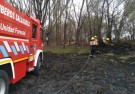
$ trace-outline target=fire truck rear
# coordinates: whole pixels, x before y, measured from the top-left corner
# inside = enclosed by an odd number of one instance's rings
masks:
[[[14,84],[24,77],[25,77],[26,73],[26,72],[30,72],[32,71],[36,74],[38,74],[43,58],[43,51],[42,32],[41,28],[40,21],[30,16],[28,16],[24,13],[19,12],[18,10],[11,6],[3,0],[0,0],[0,94],[7,94],[8,92],[8,88],[10,83]]]

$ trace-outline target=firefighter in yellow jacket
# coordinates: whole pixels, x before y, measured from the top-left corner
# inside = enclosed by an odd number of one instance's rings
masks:
[[[93,37],[92,37],[90,41],[91,53],[91,57],[95,57],[97,50],[98,41],[97,38]]]

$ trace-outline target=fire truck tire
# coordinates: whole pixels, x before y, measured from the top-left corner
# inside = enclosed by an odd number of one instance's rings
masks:
[[[41,63],[41,59],[39,55],[37,62],[37,64],[33,72],[34,72],[35,75],[38,75],[40,73]]]
[[[8,94],[9,82],[9,78],[7,72],[3,70],[0,70],[0,94]]]

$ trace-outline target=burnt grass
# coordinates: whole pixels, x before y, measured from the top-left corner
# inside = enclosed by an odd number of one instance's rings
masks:
[[[10,85],[9,90],[9,94],[135,94],[135,58],[133,57],[128,58],[123,64],[123,60],[118,57],[123,56],[129,55],[132,51],[132,54],[135,50],[130,48],[131,47],[116,46],[109,48],[106,50],[100,52],[96,57],[97,58],[89,58],[88,62],[85,68],[76,76],[75,76],[73,80],[72,77],[86,64],[89,54],[63,54],[59,55],[57,54],[53,54],[49,52],[45,53],[45,58],[39,75],[33,75],[32,73],[28,73],[27,76],[17,83],[13,85]],[[72,79],[69,84],[59,92],[58,91],[69,82],[70,79]],[[107,55],[109,54],[114,54],[112,55]]]

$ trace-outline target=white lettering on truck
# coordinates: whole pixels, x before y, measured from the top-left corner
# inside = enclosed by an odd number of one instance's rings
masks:
[[[19,28],[12,27],[8,25],[3,24],[5,23],[0,23],[0,30],[7,31],[5,32],[12,33],[25,36],[26,34],[26,32],[18,29]]]
[[[0,13],[6,15],[4,16],[8,16],[10,18],[15,19],[15,13],[7,8],[0,4]]]
[[[27,32],[22,31],[17,28],[15,28],[15,33],[20,35],[24,35],[25,37],[26,33]]]
[[[19,22],[27,26],[30,26],[30,22],[24,18],[17,14],[14,14],[16,13],[12,11],[4,6],[0,4],[0,13],[6,16]]]
[[[17,21],[27,26],[30,26],[30,22],[23,18],[17,14],[16,15],[16,21]]]
[[[2,30],[12,33],[14,33],[14,28],[13,28],[10,26],[6,25],[2,23],[0,23],[0,30]]]

